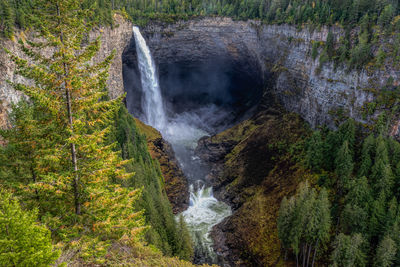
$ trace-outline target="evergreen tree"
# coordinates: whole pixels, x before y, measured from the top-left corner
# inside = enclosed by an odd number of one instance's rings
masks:
[[[341,221],[344,232],[349,233],[359,233],[366,234],[367,232],[370,206],[372,205],[373,199],[370,187],[369,187],[367,179],[365,177],[361,177],[361,178],[353,180],[351,182],[348,194],[346,195],[345,202],[346,204],[341,215]]]
[[[179,216],[178,231],[178,235],[179,239],[178,243],[178,247],[177,251],[179,251],[179,258],[184,259],[190,261],[193,259],[193,255],[194,255],[192,240],[186,224],[182,215]]]
[[[324,154],[324,169],[330,171],[335,169],[335,159],[341,144],[339,140],[338,135],[337,133],[333,131],[329,131],[326,137],[323,148]]]
[[[385,194],[381,192],[378,197],[373,203],[371,208],[371,212],[369,226],[369,232],[371,236],[375,238],[375,240],[381,235],[384,233],[385,227],[386,212],[385,205],[386,207]]]
[[[22,210],[17,200],[9,193],[2,190],[0,193],[0,266],[48,266],[54,263],[61,253],[54,249],[51,240],[50,232],[47,228],[36,223],[37,215],[37,211],[30,212]]]
[[[51,117],[49,116],[39,108],[34,106],[24,99],[18,105],[14,105],[12,111],[9,115],[11,123],[13,127],[6,130],[0,130],[0,136],[9,143],[3,148],[1,153],[4,158],[0,162],[0,183],[4,186],[12,189],[14,193],[20,197],[24,204],[31,208],[39,207],[39,214],[42,215],[44,210],[49,211],[53,208],[59,209],[61,205],[55,205],[58,201],[38,188],[44,180],[39,174],[39,168],[51,166],[45,158],[49,156],[49,152],[54,152],[46,146],[48,139],[57,139],[57,130],[51,122]],[[36,127],[39,123],[42,127]]]
[[[339,192],[341,192],[348,186],[353,169],[353,165],[354,167],[352,156],[349,147],[349,143],[346,139],[338,152],[335,162],[336,167],[335,171],[338,177],[338,182]]]
[[[362,148],[361,163],[358,173],[360,177],[363,176],[368,176],[370,172],[372,165],[372,156],[375,149],[375,139],[373,135],[371,134],[364,140]]]
[[[284,198],[281,203],[278,218],[278,235],[282,243],[283,248],[287,249],[291,248],[296,256],[296,260],[299,264],[301,258],[304,266],[314,265],[317,253],[319,247],[323,246],[329,239],[329,233],[331,225],[330,210],[330,203],[328,199],[327,191],[323,188],[318,196],[316,192],[307,182],[299,185],[296,195],[290,199]]]
[[[389,160],[386,140],[381,136],[377,137],[376,145],[375,162],[372,168],[372,175],[371,175],[375,191],[376,193],[383,192],[387,198],[390,198],[392,194],[392,189],[394,181]]]
[[[48,120],[35,120],[33,133],[52,124],[53,134],[56,138],[39,138],[35,141],[40,143],[46,153],[40,155],[44,158],[35,167],[36,174],[41,183],[35,185],[36,190],[50,197],[42,199],[50,209],[42,211],[47,214],[43,220],[53,228],[61,239],[79,235],[82,230],[88,235],[103,236],[107,242],[94,242],[90,249],[93,250],[93,246],[106,246],[112,239],[117,240],[123,237],[130,242],[137,241],[144,228],[141,212],[136,212],[133,203],[140,196],[140,191],[120,185],[133,174],[125,172],[124,165],[128,163],[120,158],[120,151],[114,151],[115,144],[107,144],[107,138],[110,134],[114,117],[120,106],[121,99],[107,100],[106,81],[108,77],[108,70],[113,54],[98,63],[93,63],[93,58],[100,48],[99,37],[84,47],[82,45],[91,28],[85,19],[90,16],[87,10],[82,10],[79,0],[39,0],[37,6],[34,23],[43,42],[21,41],[21,50],[32,63],[9,53],[17,68],[17,73],[33,81],[33,85],[19,84],[12,84],[15,89],[26,94],[36,108],[41,110]],[[54,52],[49,58],[41,53],[45,47]],[[67,225],[71,225],[82,224],[83,225],[69,228],[73,232],[67,233],[62,229]],[[96,260],[100,260],[100,255],[95,255]],[[104,247],[94,250],[105,251]],[[87,253],[82,248],[82,254]]]
[[[294,205],[294,198],[288,199],[285,196],[281,202],[280,207],[278,214],[277,224],[278,232],[278,236],[281,242],[283,248],[286,250],[291,248],[291,239],[292,223],[294,212],[293,213]]]
[[[351,236],[346,235],[341,232],[336,238],[334,244],[334,250],[332,256],[333,267],[351,267],[355,266],[359,267],[366,266],[366,256],[363,250],[363,246],[365,241],[361,234],[355,234]]]
[[[395,243],[391,238],[389,235],[386,235],[382,241],[380,242],[378,247],[376,251],[375,262],[375,266],[384,267],[388,267],[393,266],[394,261],[395,259],[397,248]]]
[[[339,126],[339,128],[337,132],[338,138],[338,142],[339,146],[343,144],[343,142],[347,141],[348,143],[348,147],[352,155],[353,155],[354,151],[355,140],[356,132],[356,128],[354,119],[350,118],[347,120]]]
[[[315,171],[319,171],[322,166],[323,162],[323,144],[321,135],[320,131],[315,131],[311,137],[308,143],[307,148],[306,159],[306,163],[307,167],[308,167],[315,170]]]

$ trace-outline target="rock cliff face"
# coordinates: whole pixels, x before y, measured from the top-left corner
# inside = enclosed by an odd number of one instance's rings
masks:
[[[123,50],[130,40],[132,28],[132,24],[124,19],[119,15],[115,15],[115,25],[113,28],[107,27],[100,27],[93,30],[90,34],[89,40],[92,40],[101,35],[101,48],[94,60],[98,61],[103,59],[107,56],[114,50],[116,50],[116,55],[110,68],[110,74],[108,82],[109,97],[114,98],[124,93],[122,74],[122,60],[121,55]],[[25,79],[14,73],[15,66],[3,49],[1,49],[0,54],[0,127],[4,127],[7,126],[7,121],[5,118],[11,103],[16,103],[21,99],[22,95],[20,92],[17,92],[5,81],[29,83]],[[0,40],[0,47],[3,47],[9,50],[14,54],[21,57],[24,57],[23,53],[18,49],[18,45],[16,41],[8,40]],[[31,33],[19,32],[16,39],[20,37],[23,38]],[[51,53],[49,52],[44,52],[45,55]]]
[[[227,103],[241,109],[245,109],[252,105],[256,105],[262,94],[268,100],[273,94],[287,110],[298,113],[313,126],[324,124],[334,127],[333,114],[339,111],[362,122],[367,122],[361,113],[364,102],[373,100],[373,94],[367,91],[371,88],[380,89],[390,76],[399,81],[400,72],[393,69],[370,71],[354,71],[348,72],[342,68],[335,69],[332,63],[325,63],[319,70],[319,59],[313,60],[311,54],[313,41],[325,41],[329,31],[333,32],[337,39],[345,33],[338,27],[324,27],[319,30],[299,29],[293,26],[283,25],[264,25],[259,22],[249,21],[233,21],[227,18],[207,18],[167,25],[153,24],[142,29],[159,68],[160,80],[165,96],[173,103],[180,102],[181,107],[191,98],[188,94],[198,98],[199,92],[205,93],[198,82],[214,77],[218,81],[225,80],[222,85],[218,83],[216,89],[219,95],[223,95]],[[140,84],[136,80],[137,74],[134,41],[125,50],[123,57],[124,71],[129,74],[125,85],[130,99],[130,94],[137,98],[131,101],[134,107],[140,106]],[[197,76],[192,77],[195,70]],[[212,98],[210,101],[219,102]],[[221,71],[224,75],[220,76]]]

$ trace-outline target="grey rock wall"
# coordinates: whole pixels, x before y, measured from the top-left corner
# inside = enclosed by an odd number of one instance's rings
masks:
[[[367,89],[372,88],[378,89],[384,86],[388,78],[392,77],[397,83],[400,79],[400,72],[392,67],[384,70],[362,71],[348,71],[343,67],[334,68],[333,63],[325,63],[318,72],[319,62],[318,57],[314,61],[311,56],[312,41],[325,41],[330,30],[338,40],[345,32],[339,27],[323,27],[319,30],[301,29],[287,25],[264,25],[259,22],[251,21],[234,21],[228,18],[204,18],[170,25],[152,24],[142,29],[158,66],[164,65],[168,62],[200,62],[223,56],[235,59],[237,63],[245,61],[251,62],[248,65],[262,70],[263,75],[258,76],[266,85],[265,97],[271,97],[271,92],[282,103],[287,110],[298,113],[314,127],[323,124],[334,127],[335,113],[339,111],[363,123],[367,123],[370,119],[362,116],[363,105],[368,101],[372,101],[374,97]],[[129,58],[129,50],[134,51],[132,44],[126,49],[125,63],[133,65],[134,57]],[[392,130],[393,135],[398,134],[398,126]],[[253,70],[245,67],[244,72]],[[273,78],[268,78],[272,74]]]
[[[109,74],[108,87],[110,97],[114,98],[124,94],[122,74],[122,52],[129,42],[132,32],[132,24],[124,19],[119,15],[115,15],[115,27],[100,27],[93,30],[90,34],[90,39],[94,39],[101,35],[101,49],[94,59],[95,62],[103,59],[107,56],[114,50],[116,50],[116,55],[111,65]],[[0,127],[7,127],[7,113],[10,109],[10,105],[19,101],[23,95],[19,92],[15,91],[6,81],[26,83],[30,84],[28,81],[14,72],[15,66],[3,49],[0,49]],[[24,54],[18,49],[17,40],[19,38],[26,38],[25,33],[29,38],[29,33],[19,32],[16,36],[15,40],[0,40],[0,47],[3,47],[9,50],[14,54],[20,57],[24,58]],[[43,52],[44,55],[50,55],[52,51],[48,50]]]

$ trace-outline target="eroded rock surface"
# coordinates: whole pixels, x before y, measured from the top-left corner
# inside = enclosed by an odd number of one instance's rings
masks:
[[[352,117],[361,122],[368,123],[376,114],[371,117],[364,117],[362,113],[364,103],[374,100],[374,96],[369,89],[373,88],[378,90],[384,86],[391,76],[395,81],[400,80],[400,70],[385,65],[384,69],[352,71],[340,66],[335,68],[333,63],[326,63],[320,67],[319,58],[311,59],[312,42],[325,42],[330,30],[338,40],[345,32],[339,27],[323,27],[319,30],[315,30],[286,25],[264,25],[256,21],[233,21],[228,18],[206,18],[182,22],[171,25],[152,24],[142,29],[159,69],[160,81],[166,98],[181,106],[191,99],[187,94],[198,97],[199,88],[192,88],[192,83],[176,84],[176,77],[187,80],[188,72],[196,71],[200,76],[192,79],[206,79],[221,70],[227,69],[230,85],[235,88],[230,97],[235,99],[229,103],[235,108],[244,110],[257,103],[261,97],[272,98],[272,94],[289,111],[298,113],[313,127],[324,124],[334,128],[338,113]],[[134,82],[137,77],[134,42],[131,43],[124,52],[123,61],[126,73],[129,73],[128,99],[130,94],[136,97],[132,101],[134,107],[140,106],[140,83]],[[209,72],[195,66],[208,66]],[[222,95],[226,93],[220,89],[222,85],[215,89]],[[259,87],[255,88],[254,80],[259,81]],[[242,91],[234,86],[240,84]],[[213,63],[220,68],[214,69]],[[209,96],[207,91],[202,96]],[[241,99],[241,104],[234,100]],[[219,80],[224,80],[218,76]]]

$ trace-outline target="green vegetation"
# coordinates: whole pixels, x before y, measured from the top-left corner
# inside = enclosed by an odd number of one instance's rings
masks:
[[[310,265],[308,250],[310,243],[306,240],[314,240],[318,238],[313,226],[313,212],[317,213],[315,218],[325,219],[317,225],[324,228],[325,238],[319,243],[324,251],[316,253],[318,259],[325,263],[329,260],[333,266],[391,266],[400,264],[400,241],[397,237],[399,232],[400,212],[398,205],[399,194],[398,187],[400,179],[399,172],[400,143],[390,138],[384,136],[381,127],[376,127],[378,132],[365,137],[363,133],[353,120],[348,120],[335,131],[324,130],[315,132],[309,139],[306,149],[305,165],[312,169],[317,178],[313,180],[313,187],[309,187],[307,183],[300,185],[297,194],[288,201],[285,197],[282,202],[278,220],[278,231],[283,247],[292,251],[299,263],[306,267]],[[323,205],[314,204],[317,192],[325,196]],[[327,251],[331,253],[329,259],[323,256]],[[330,226],[328,218],[333,218]]]
[[[54,249],[51,240],[50,232],[46,227],[36,223],[37,215],[37,211],[26,211],[22,210],[18,201],[8,192],[0,190],[0,266],[47,266],[54,263],[60,253],[58,250]]]
[[[149,1],[137,0],[82,0],[79,7],[83,9],[91,8],[94,12],[88,18],[94,24],[113,25],[113,12],[119,12],[138,25],[144,25],[151,21],[172,23],[178,20],[183,20],[200,16],[224,16],[241,20],[254,19],[269,24],[280,24],[301,25],[308,24],[314,29],[319,26],[341,25],[346,34],[337,40],[334,33],[329,32],[320,59],[320,66],[317,71],[321,70],[322,65],[329,60],[335,62],[335,66],[343,65],[351,69],[361,69],[369,64],[376,67],[383,67],[386,63],[396,66],[400,61],[399,43],[400,39],[400,7],[397,1],[389,0],[360,0],[356,1],[348,0],[311,1],[301,0],[290,1],[284,0],[155,0]],[[0,0],[0,27],[1,35],[7,38],[12,38],[15,29],[30,29],[33,25],[31,12],[37,4],[33,1],[23,0]],[[312,58],[316,59],[318,52],[318,44],[313,44]]]
[[[134,258],[144,254],[154,255],[156,263],[161,261],[169,264],[170,259],[161,257],[156,251],[160,250],[166,255],[191,260],[193,253],[192,245],[184,222],[175,220],[170,205],[163,189],[163,178],[157,162],[151,159],[147,149],[145,136],[138,131],[134,120],[121,104],[121,97],[110,101],[106,88],[109,67],[113,54],[94,64],[92,60],[100,48],[99,38],[89,42],[84,39],[92,25],[85,20],[93,14],[89,9],[83,9],[78,0],[43,0],[36,2],[37,6],[33,11],[35,15],[31,21],[42,39],[38,42],[19,40],[19,46],[25,57],[19,57],[8,52],[17,67],[16,73],[33,81],[30,85],[15,83],[10,84],[17,90],[29,96],[29,101],[25,100],[14,106],[10,117],[13,128],[0,131],[0,136],[6,141],[6,145],[0,148],[0,185],[14,194],[13,198],[9,193],[0,193],[0,224],[4,224],[0,250],[1,262],[12,266],[31,265],[46,266],[55,261],[59,253],[52,248],[52,241],[64,252],[61,261],[90,264],[112,265],[122,257],[121,253],[132,254]],[[50,49],[54,53],[46,58],[42,53],[43,49]],[[35,220],[46,226],[52,234],[43,226],[36,225]],[[18,198],[23,206],[22,210],[14,197]],[[153,246],[145,247],[146,241]],[[183,262],[177,265],[190,265]]]
[[[143,209],[147,224],[151,226],[147,231],[145,235],[146,241],[160,249],[166,255],[170,256],[175,255],[187,260],[191,260],[193,256],[193,249],[190,237],[185,235],[188,231],[184,221],[175,221],[170,204],[166,195],[164,188],[164,179],[162,175],[157,161],[152,159],[148,151],[146,137],[138,128],[134,119],[128,112],[126,108],[122,106],[119,111],[116,117],[116,126],[115,137],[124,159],[132,159],[129,163],[125,165],[126,169],[131,172],[135,172],[135,175],[126,184],[135,188],[145,188],[140,199],[138,199],[137,204],[139,210]]]

